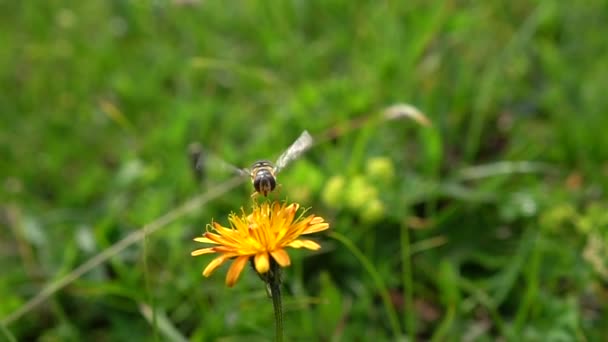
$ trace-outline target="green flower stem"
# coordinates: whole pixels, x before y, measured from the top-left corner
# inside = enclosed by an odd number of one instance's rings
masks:
[[[266,283],[267,291],[273,302],[275,321],[275,338],[277,342],[283,342],[283,315],[281,293],[281,268],[272,257],[270,259],[270,268],[268,272],[264,274],[258,274],[262,280]],[[251,265],[255,269],[252,261]]]
[[[280,277],[280,267],[274,261],[272,264],[276,265],[276,277],[270,281],[271,294],[273,303],[275,318],[275,336],[277,342],[283,342],[283,316],[280,284],[281,286]]]

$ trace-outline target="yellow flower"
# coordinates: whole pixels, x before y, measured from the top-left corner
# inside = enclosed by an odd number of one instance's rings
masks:
[[[235,258],[227,274],[226,281],[227,286],[232,287],[236,282],[247,261],[252,257],[256,271],[260,274],[266,274],[270,268],[271,256],[280,267],[290,266],[290,259],[284,247],[305,248],[312,250],[318,250],[321,246],[312,240],[300,239],[301,235],[319,232],[329,228],[329,224],[321,217],[310,215],[305,217],[302,213],[296,218],[296,213],[299,208],[299,203],[285,204],[264,202],[260,204],[254,203],[252,213],[247,215],[243,209],[241,216],[233,213],[229,216],[230,227],[224,227],[214,221],[211,228],[203,236],[193,239],[198,242],[213,244],[217,246],[199,249],[192,252],[192,256],[214,253],[220,254],[203,270],[203,275],[207,277],[222,264],[230,259]]]

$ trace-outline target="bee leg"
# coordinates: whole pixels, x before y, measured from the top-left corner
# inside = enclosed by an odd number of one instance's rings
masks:
[[[259,193],[256,191],[254,191],[251,195],[250,197],[255,200],[258,198]]]

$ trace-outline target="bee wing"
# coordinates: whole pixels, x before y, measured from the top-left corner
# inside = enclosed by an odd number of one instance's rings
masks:
[[[301,134],[294,142],[291,146],[280,155],[275,165],[274,172],[277,173],[286,166],[292,161],[296,159],[303,153],[311,147],[313,143],[313,139],[311,135],[305,129]]]
[[[245,176],[251,175],[249,171],[250,170],[239,168],[227,162],[209,151],[199,143],[192,143],[189,147],[189,151],[191,166],[197,181],[201,181],[209,177],[209,173],[214,172],[227,173],[236,175]]]

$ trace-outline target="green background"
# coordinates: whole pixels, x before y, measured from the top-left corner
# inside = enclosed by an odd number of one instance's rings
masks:
[[[190,251],[203,246],[192,241],[212,219],[226,224],[228,213],[250,205],[251,184],[242,185],[183,215],[99,265],[17,317],[11,316],[46,286],[141,227],[228,179],[214,172],[200,186],[193,177],[186,149],[196,140],[222,158],[243,167],[260,158],[275,158],[306,128],[319,144],[278,176],[282,187],[277,197],[297,201],[331,223],[331,231],[315,237],[324,247],[318,252],[289,250],[293,264],[284,274],[286,340],[416,340],[491,341],[500,337],[520,341],[600,341],[608,335],[608,94],[608,3],[604,1],[274,1],[114,1],[0,1],[0,317],[4,339],[45,341],[268,340],[273,338],[272,306],[258,277],[248,267],[232,290],[224,287],[226,265],[206,279],[200,273],[212,256],[190,257]],[[428,128],[409,120],[383,121],[382,109],[397,103],[408,103],[422,110],[434,124]]]

